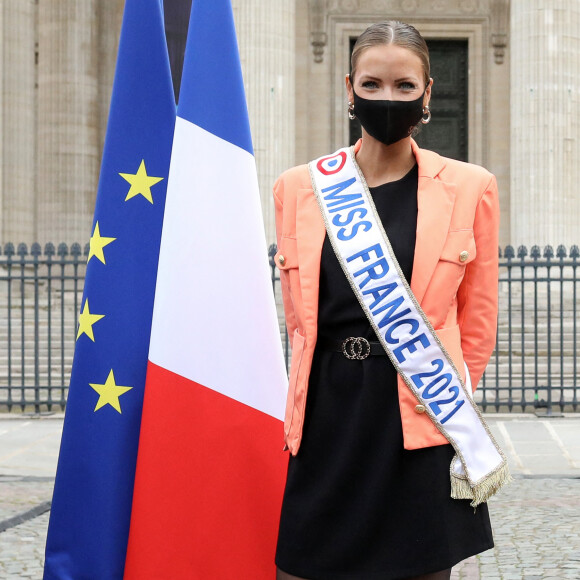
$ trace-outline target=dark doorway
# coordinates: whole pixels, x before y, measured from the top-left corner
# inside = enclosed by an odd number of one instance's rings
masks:
[[[421,125],[421,130],[415,138],[420,146],[437,152],[442,155],[464,161],[468,161],[468,40],[427,40],[430,53],[431,73],[434,83],[430,108],[432,113],[431,122],[427,125]],[[360,136],[360,123],[355,119],[349,123],[349,140],[352,145]],[[351,41],[351,52],[356,40],[354,37]]]

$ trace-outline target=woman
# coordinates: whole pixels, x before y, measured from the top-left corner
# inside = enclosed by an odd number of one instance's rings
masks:
[[[475,389],[494,347],[497,310],[498,199],[495,178],[483,169],[419,149],[410,134],[418,122],[428,123],[432,83],[427,46],[415,27],[392,21],[370,26],[359,38],[353,50],[350,75],[346,76],[349,117],[359,117],[363,135],[352,152],[343,151],[284,173],[274,186],[278,239],[277,263],[280,269],[286,319],[293,350],[284,437],[291,454],[282,511],[276,560],[279,579],[339,580],[448,579],[454,563],[494,546],[485,499],[509,478],[504,459],[466,394],[470,382]],[[427,381],[437,371],[413,372],[402,367],[431,346],[444,353],[430,364],[448,364],[451,371]],[[340,248],[381,228],[381,221],[398,264],[387,262],[388,242],[374,244],[354,253]],[[476,462],[488,454],[485,479],[473,476]],[[406,288],[409,281],[412,293],[392,300],[395,288]],[[482,439],[487,447],[473,451]],[[451,463],[456,452],[461,458],[450,467]],[[396,277],[387,284],[387,273]]]

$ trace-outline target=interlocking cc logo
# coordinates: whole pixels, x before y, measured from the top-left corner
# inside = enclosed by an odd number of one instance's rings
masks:
[[[342,344],[342,351],[345,357],[351,360],[365,360],[370,354],[371,349],[370,344],[364,337],[349,337],[344,340]]]

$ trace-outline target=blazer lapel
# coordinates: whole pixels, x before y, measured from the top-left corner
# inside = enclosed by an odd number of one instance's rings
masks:
[[[455,202],[456,188],[454,184],[443,181],[437,176],[445,166],[445,160],[435,153],[420,149],[413,140],[412,146],[419,168],[417,232],[411,288],[417,299],[421,303],[443,249],[447,236]],[[317,318],[321,253],[326,231],[323,219],[312,188],[305,188],[298,191],[296,218],[297,251],[300,266],[299,271],[302,297],[305,308],[305,324],[311,327],[317,328]]]
[[[456,194],[455,185],[438,179],[438,175],[445,165],[444,159],[437,154],[419,149],[413,141],[413,150],[419,166],[417,231],[413,270],[411,282],[411,288],[417,299],[421,303],[426,291],[446,241],[455,201]]]
[[[304,307],[305,325],[310,328],[317,328],[317,318],[319,291],[320,267],[321,253],[326,231],[324,223],[319,207],[312,189],[302,189],[298,191],[296,222],[297,249],[299,264],[299,272],[302,298]]]

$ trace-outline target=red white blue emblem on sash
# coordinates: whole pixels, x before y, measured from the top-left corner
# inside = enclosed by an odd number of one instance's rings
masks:
[[[337,154],[319,159],[316,166],[319,171],[325,175],[331,175],[339,172],[344,166],[347,160],[347,154],[343,151],[339,151]]]

